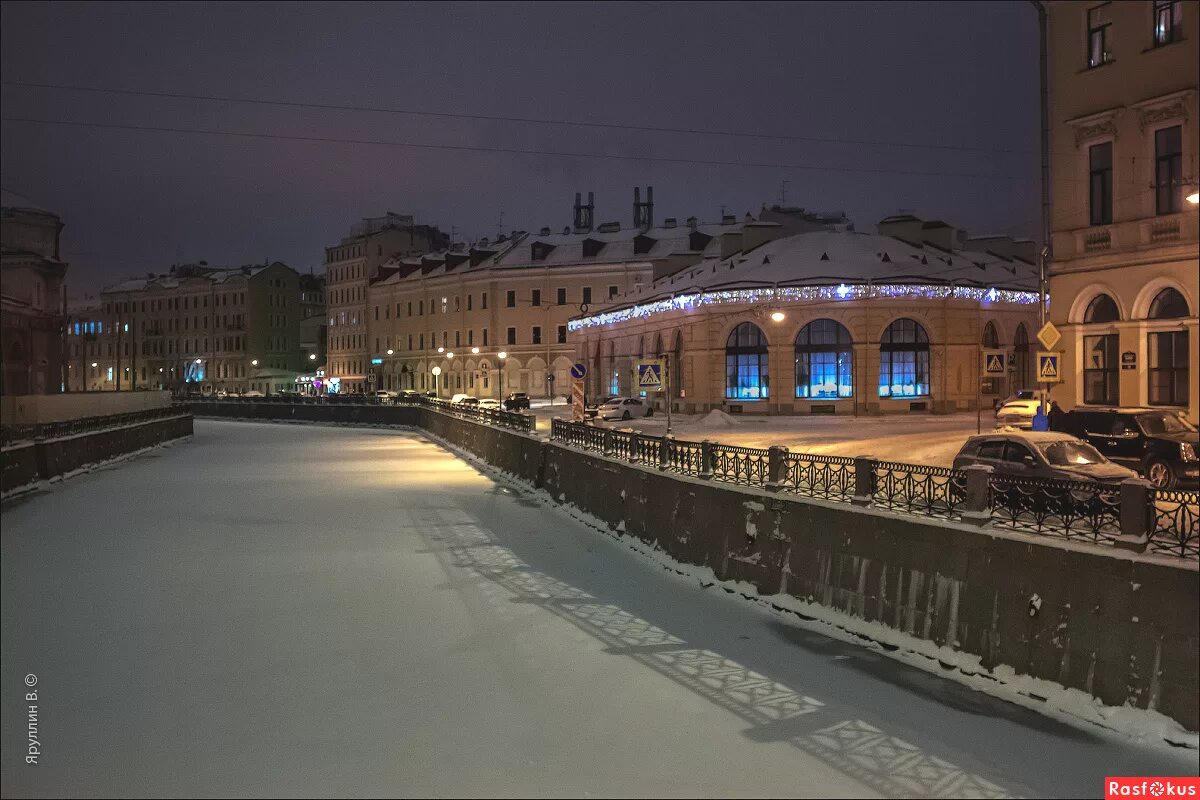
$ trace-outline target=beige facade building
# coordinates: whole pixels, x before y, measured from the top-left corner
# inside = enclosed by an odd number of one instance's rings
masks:
[[[1197,314],[1200,307],[1197,207],[1197,65],[1200,61],[1200,3],[1144,0],[1111,3],[1049,2],[1049,80],[1052,182],[1052,261],[1050,271],[1050,319],[1064,334],[1054,349],[1063,351],[1065,382],[1051,393],[1066,408],[1082,405],[1177,408],[1195,422],[1200,414],[1200,394],[1197,390]]]
[[[73,390],[102,391],[153,389],[273,393],[294,388],[296,373],[307,368],[301,342],[302,298],[299,273],[281,262],[229,269],[190,264],[175,268],[168,274],[126,281],[103,290],[98,307],[79,310],[66,327]]]
[[[327,344],[327,376],[345,391],[366,391],[368,369],[371,358],[366,314],[369,284],[378,277],[380,265],[394,260],[439,250],[448,244],[447,238],[435,227],[414,224],[412,216],[389,213],[383,217],[366,218],[352,227],[350,233],[337,244],[325,249],[325,288],[328,311]]]
[[[493,242],[483,241],[384,264],[369,288],[367,343],[378,388],[437,391],[444,397],[460,392],[493,399],[513,391],[525,391],[533,397],[564,396],[570,392],[570,369],[576,358],[576,344],[568,329],[571,318],[625,298],[651,284],[656,275],[667,274],[706,258],[719,258],[742,248],[742,237],[754,235],[755,225],[777,229],[781,223],[749,223],[728,216],[721,224],[702,224],[695,218],[654,220],[652,189],[647,189],[645,200],[635,193],[632,226],[613,221],[594,225],[594,202],[576,199],[572,224],[562,229],[542,228],[536,233],[516,231]],[[435,388],[433,373],[435,367],[441,372]],[[800,223],[817,226],[811,218]]]
[[[1038,320],[1033,244],[1001,238],[974,239],[944,223],[902,216],[881,221],[878,235],[853,232],[848,226],[788,235],[773,223],[746,223],[734,253],[717,254],[637,288],[616,303],[570,321],[576,357],[589,367],[589,394],[638,395],[634,362],[643,358],[665,358],[673,407],[689,414],[717,409],[746,414],[863,414],[958,411],[990,406],[993,398],[1032,384],[1030,345]],[[999,378],[981,382],[982,353],[986,348],[1005,351],[1005,370]],[[661,408],[664,396],[649,394]]]
[[[60,258],[60,239],[63,223],[58,216],[5,191],[0,216],[0,358],[3,366],[0,382],[0,394],[11,395],[59,393],[65,382],[62,353],[63,309],[63,289],[67,266]]]

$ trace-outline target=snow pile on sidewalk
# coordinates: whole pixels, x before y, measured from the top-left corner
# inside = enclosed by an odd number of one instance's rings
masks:
[[[728,414],[718,409],[713,409],[706,415],[696,423],[696,427],[709,430],[734,428],[739,425],[738,421]]]

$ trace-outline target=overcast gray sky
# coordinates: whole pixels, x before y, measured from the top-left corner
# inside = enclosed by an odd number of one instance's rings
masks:
[[[902,207],[983,233],[1038,234],[1036,16],[1026,3],[733,3],[157,4],[4,2],[2,8],[3,117],[13,118],[623,156],[636,161],[56,125],[6,120],[2,140],[2,186],[62,215],[70,281],[76,292],[187,260],[231,265],[278,258],[302,270],[320,269],[323,245],[335,243],[358,218],[396,210],[467,238],[496,235],[501,213],[505,230],[569,225],[574,192],[597,192],[597,220],[630,223],[633,185],[654,185],[657,216],[718,218],[722,206],[739,215],[776,200],[786,179],[788,204],[846,211],[863,230]],[[12,81],[496,116],[761,133],[824,140],[764,139],[262,105],[13,86]],[[664,162],[655,159],[736,162],[738,166]],[[862,142],[918,143],[920,148]]]

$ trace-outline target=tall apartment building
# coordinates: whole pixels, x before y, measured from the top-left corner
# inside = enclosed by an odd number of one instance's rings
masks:
[[[170,273],[126,281],[103,290],[98,308],[82,310],[67,323],[67,345],[74,388],[91,391],[146,389],[185,389],[239,392],[258,390],[265,394],[293,388],[296,373],[306,368],[301,343],[302,298],[300,274],[282,262],[227,269],[200,264],[175,267]]]
[[[58,216],[8,192],[4,192],[0,217],[0,355],[3,367],[0,377],[0,394],[10,395],[58,393],[65,380],[62,360],[63,288],[67,266],[60,258],[60,239],[63,223]]]
[[[329,322],[327,333],[327,377],[338,379],[343,391],[365,391],[369,362],[368,334],[365,316],[369,283],[376,278],[380,265],[391,260],[413,256],[445,248],[449,240],[436,227],[414,224],[413,216],[389,213],[382,217],[364,219],[352,227],[348,235],[337,244],[326,248],[324,259]]]
[[[299,278],[300,296],[300,317],[299,326],[300,364],[302,370],[309,372],[325,368],[326,362],[327,327],[325,277],[302,273]]]
[[[435,390],[433,368],[440,368],[436,389],[443,397],[461,391],[480,397],[496,397],[511,391],[524,391],[537,398],[570,392],[570,367],[576,361],[575,346],[567,333],[570,318],[617,301],[651,283],[657,276],[669,274],[705,258],[727,257],[742,246],[742,233],[748,222],[729,216],[719,224],[702,224],[694,217],[681,222],[671,217],[655,223],[652,190],[648,188],[645,199],[635,190],[632,225],[613,222],[594,224],[594,203],[591,195],[585,205],[577,194],[572,225],[556,231],[547,226],[536,232],[516,231],[493,242],[484,241],[386,262],[369,285],[365,314],[367,367],[376,374],[372,385],[388,389]],[[813,223],[810,217],[782,214],[800,225]]]
[[[1066,382],[1051,395],[1065,406],[1147,406],[1177,408],[1195,422],[1200,414],[1200,393],[1197,388],[1197,311],[1200,307],[1197,193],[1197,65],[1200,52],[1200,5],[1176,0],[1143,0],[1112,3],[1048,2],[1049,80],[1052,182],[1052,262],[1050,271],[1051,321],[1062,330]]]

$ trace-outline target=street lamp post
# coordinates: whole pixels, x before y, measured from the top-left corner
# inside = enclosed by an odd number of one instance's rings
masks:
[[[438,379],[442,371],[440,366],[435,365],[431,371],[434,379],[435,389],[435,395],[437,399],[440,399],[440,387]]]
[[[502,407],[504,403],[503,381],[504,379],[504,364],[508,354],[504,351],[500,351],[498,354],[498,358],[500,362],[499,375],[499,397]]]

